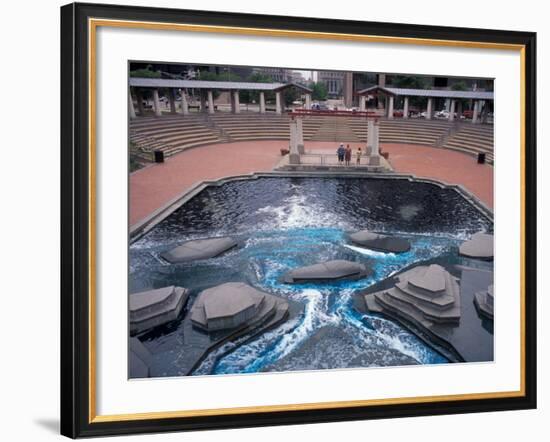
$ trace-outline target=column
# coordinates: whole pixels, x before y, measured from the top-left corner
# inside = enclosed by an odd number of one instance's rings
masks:
[[[403,117],[404,119],[408,119],[409,117],[409,97],[407,96],[404,97]]]
[[[240,107],[239,96],[239,92],[238,90],[233,92],[234,96],[235,107],[234,109],[235,113],[240,113]]]
[[[428,98],[426,114],[426,119],[430,120],[432,119],[433,107],[433,98],[429,97],[431,98]]]
[[[352,107],[353,103],[353,73],[351,72],[346,72],[344,75],[343,93],[344,97],[344,104],[348,109]]]
[[[311,110],[311,94],[307,93],[305,96],[305,108],[309,110],[310,108]]]
[[[214,107],[213,92],[210,88],[207,92],[208,98],[208,113],[210,114],[214,114]]]
[[[297,126],[296,121],[292,120],[290,122],[290,139],[289,152],[290,150],[289,157],[289,164],[300,164],[300,156],[297,145]]]
[[[173,115],[174,114],[176,113],[175,94],[175,90],[171,88],[170,88],[168,93],[169,97],[170,111]]]
[[[276,112],[277,114],[281,114],[282,113],[281,102],[281,93],[282,92],[278,91],[276,93]]]
[[[456,104],[456,100],[455,99],[451,99],[450,104],[449,116],[449,120],[450,122],[454,121],[454,117]]]
[[[134,119],[136,118],[136,114],[132,96],[130,88],[128,91],[129,103],[129,111],[130,119]]]
[[[189,113],[188,101],[187,100],[186,91],[183,89],[180,90],[181,96],[181,106],[183,115],[188,115]]]
[[[474,101],[473,110],[472,122],[473,124],[477,124],[479,119],[479,107],[480,101],[476,101],[478,100]]]
[[[368,129],[367,127],[367,138],[366,155],[369,156],[372,154],[373,148],[374,127],[374,119],[371,118],[367,120]]]
[[[297,117],[296,122],[296,133],[297,145],[298,153],[303,154],[305,153],[304,144],[302,119]]]
[[[379,121],[375,121],[373,125],[372,147],[372,151],[369,160],[369,165],[374,166],[380,166],[379,143]]]
[[[262,91],[260,91],[260,96],[259,94],[260,102],[260,112],[261,114],[265,114],[266,113],[265,100],[265,93]]]
[[[205,94],[203,90],[200,90],[200,111],[201,113],[205,113],[207,112],[206,105],[206,98]]]
[[[393,119],[394,117],[393,113],[394,109],[394,98],[393,96],[389,96],[388,111],[388,119]]]
[[[229,99],[230,103],[231,113],[235,113],[235,104],[234,95],[234,91],[230,90],[232,91],[229,91]]]
[[[160,104],[159,99],[158,89],[153,89],[153,100],[155,116],[159,117],[162,115],[161,112]]]
[[[135,92],[137,100],[138,109],[140,116],[144,116],[144,112],[143,99],[142,93],[140,89],[135,88]]]
[[[360,110],[361,112],[365,112],[366,110],[366,97],[365,95],[361,95],[359,99]]]

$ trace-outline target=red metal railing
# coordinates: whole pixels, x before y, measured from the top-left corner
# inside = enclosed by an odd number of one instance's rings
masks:
[[[288,113],[291,117],[312,116],[335,116],[352,117],[375,118],[377,119],[381,117],[376,112],[347,110],[318,110],[299,108],[293,110]]]

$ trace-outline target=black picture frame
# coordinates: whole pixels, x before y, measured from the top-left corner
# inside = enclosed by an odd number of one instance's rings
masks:
[[[338,20],[157,8],[74,3],[61,7],[61,433],[71,438],[123,434],[229,428],[448,414],[536,408],[536,120],[536,33],[525,32]],[[89,31],[88,22],[90,18],[168,23],[181,23],[220,26],[379,36],[478,43],[520,45],[524,55],[524,190],[524,268],[522,285],[525,293],[524,312],[524,375],[523,396],[422,402],[314,409],[307,409],[191,417],[153,417],[144,419],[94,420],[90,390],[94,386],[90,376],[90,293],[90,258],[93,254],[88,234],[90,223],[89,139]]]

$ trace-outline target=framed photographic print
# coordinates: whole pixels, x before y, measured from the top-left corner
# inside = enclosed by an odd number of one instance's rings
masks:
[[[535,408],[536,404],[535,33],[89,4],[71,4],[61,8],[62,289],[61,294],[61,434],[72,437],[306,423]]]

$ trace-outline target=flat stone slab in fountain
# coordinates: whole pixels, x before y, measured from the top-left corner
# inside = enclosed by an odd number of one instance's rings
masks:
[[[246,323],[251,320],[266,308],[270,311],[274,306],[274,300],[271,296],[244,283],[236,282],[231,283],[227,283],[205,290],[200,293],[191,310],[191,319],[194,325],[210,332],[215,331],[234,328]]]
[[[434,294],[445,290],[446,286],[445,271],[442,267],[436,264],[433,264],[423,269],[412,276],[408,280],[409,284],[417,288]]]
[[[342,279],[355,280],[363,278],[367,276],[372,272],[364,265],[356,262],[344,260],[334,260],[329,262],[320,263],[295,269],[284,275],[283,280],[286,283],[300,283],[305,282],[328,281],[338,280]]]
[[[356,244],[376,251],[391,253],[402,253],[410,250],[411,245],[409,241],[403,238],[389,236],[372,232],[368,230],[361,230],[350,235],[350,239]]]
[[[470,240],[466,241],[460,246],[459,251],[460,255],[472,258],[484,260],[493,260],[494,253],[493,240],[493,235],[481,232],[477,232],[472,236]]]
[[[152,355],[139,339],[135,337],[131,337],[129,340],[129,378],[147,378],[151,374],[149,369],[152,359]]]
[[[462,362],[489,361],[493,360],[493,336],[492,321],[483,316],[481,322],[476,303],[477,293],[484,292],[487,297],[483,300],[487,303],[493,278],[492,271],[456,267],[447,263],[443,260],[432,260],[429,266],[421,265],[409,268],[376,284],[357,296],[356,307],[359,311],[383,314],[393,320],[398,322],[452,361]],[[419,291],[414,285],[409,284],[411,279],[425,274],[435,261],[445,272],[445,291],[429,294],[424,290]],[[439,303],[445,298],[451,299],[452,303],[445,302]]]
[[[489,319],[493,319],[494,315],[494,290],[493,285],[490,285],[486,291],[482,291],[476,292],[474,298],[474,302],[480,313]]]
[[[179,246],[161,254],[162,257],[171,263],[180,263],[212,258],[218,256],[236,246],[237,246],[237,242],[232,237],[220,237],[216,238],[211,238],[187,241]]]
[[[161,325],[176,319],[188,298],[189,292],[186,288],[172,286],[131,294],[129,299],[130,319],[130,333],[133,335],[154,327]]]

